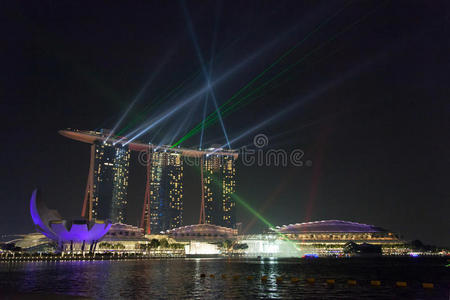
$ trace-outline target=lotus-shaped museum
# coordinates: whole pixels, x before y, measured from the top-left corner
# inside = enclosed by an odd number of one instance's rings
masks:
[[[83,252],[86,244],[90,244],[90,250],[92,250],[95,245],[108,231],[111,226],[110,221],[97,220],[89,221],[84,219],[80,220],[64,220],[56,210],[48,209],[42,201],[38,190],[34,190],[30,202],[30,210],[32,219],[38,231],[57,243],[63,250],[65,245],[69,244],[72,251],[75,244],[80,244],[81,249]]]

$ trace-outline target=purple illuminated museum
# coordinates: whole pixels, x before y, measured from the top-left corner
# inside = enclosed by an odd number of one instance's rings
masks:
[[[96,220],[89,221],[85,219],[77,220],[64,220],[59,213],[55,210],[47,208],[41,199],[40,194],[38,190],[34,190],[30,202],[30,213],[37,230],[58,244],[60,250],[80,251],[83,252],[89,250],[89,252],[95,251],[97,242],[107,233],[111,226],[110,221]]]

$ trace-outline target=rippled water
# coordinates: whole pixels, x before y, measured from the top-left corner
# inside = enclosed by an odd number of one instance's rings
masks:
[[[264,260],[191,259],[110,261],[39,262],[0,263],[0,294],[7,295],[38,296],[42,293],[49,294],[75,295],[99,299],[135,298],[167,299],[189,298],[208,299],[260,298],[321,299],[359,299],[364,298],[387,299],[449,299],[450,268],[446,267],[447,260],[434,258],[379,258],[377,259],[322,259],[300,260]],[[433,282],[436,287],[431,290],[424,290],[421,286],[421,282]],[[395,281],[408,281],[408,288],[395,288]],[[369,280],[381,280],[381,287],[370,286]],[[347,286],[347,279],[354,279],[359,282],[356,286]],[[336,283],[332,287],[326,284],[325,279],[335,279]],[[312,284],[306,283],[305,278],[314,277],[317,283]],[[301,281],[292,283],[290,277],[298,277]],[[269,276],[267,282],[260,281],[263,275]],[[282,282],[277,282],[276,276],[283,276]],[[222,278],[222,274],[227,274],[226,279]],[[247,275],[255,277],[247,279]]]

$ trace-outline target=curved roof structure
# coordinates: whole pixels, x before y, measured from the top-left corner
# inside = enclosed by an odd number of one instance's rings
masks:
[[[223,156],[232,156],[236,159],[238,156],[238,152],[235,150],[230,150],[213,148],[209,149],[203,150],[184,148],[171,148],[170,146],[162,145],[162,146],[151,144],[143,143],[136,140],[127,144],[130,150],[137,151],[144,151],[150,149],[158,149],[161,151],[174,151],[180,153],[184,156],[198,158],[207,155],[211,154]],[[100,132],[92,131],[73,130],[67,129],[69,130],[60,130],[59,133],[63,136],[68,138],[86,143],[92,144],[96,141],[105,141],[107,140],[114,144],[118,142],[123,139],[123,142],[126,143],[127,139],[125,138],[112,136],[108,138],[108,135],[104,134]]]
[[[33,222],[38,230],[40,232],[49,238],[53,240],[57,240],[57,237],[52,231],[49,224],[51,220],[58,220],[62,219],[61,215],[57,211],[52,209],[48,209],[45,204],[41,200],[41,196],[39,190],[35,189],[32,194],[30,202],[30,211]]]
[[[100,239],[104,236],[111,226],[110,221],[96,220],[91,221],[83,220],[63,220],[60,214],[55,210],[48,209],[42,201],[38,190],[34,190],[30,202],[30,210],[32,219],[38,231],[54,241],[63,242],[67,241],[82,242],[95,241]]]
[[[285,234],[293,233],[297,234],[304,233],[365,233],[386,232],[386,230],[382,228],[371,225],[357,223],[353,222],[337,220],[323,220],[325,221],[320,221],[301,223],[292,224],[281,226],[277,226],[276,230],[282,233],[287,233]]]
[[[209,224],[198,224],[194,225],[190,225],[176,228],[166,231],[167,234],[175,238],[186,237],[193,238],[197,237],[204,238],[228,238],[237,235],[237,230],[235,229],[220,226]]]

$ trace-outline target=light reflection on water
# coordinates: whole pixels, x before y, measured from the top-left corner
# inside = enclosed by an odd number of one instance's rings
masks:
[[[284,298],[331,299],[340,298],[353,299],[357,298],[404,299],[418,298],[423,299],[448,299],[449,276],[449,268],[445,268],[445,259],[402,259],[384,258],[382,259],[324,259],[302,260],[264,260],[188,259],[158,260],[100,261],[23,262],[0,263],[0,292],[29,293],[48,293],[83,296],[101,299],[134,298],[154,299],[177,298],[217,299],[228,298],[264,298],[279,299]],[[421,282],[435,282],[436,288],[430,291],[423,290],[420,286]],[[395,281],[408,281],[408,288],[394,288]],[[367,282],[372,279],[381,280],[383,284],[379,287],[372,287]],[[351,287],[346,285],[346,279],[355,279],[361,284]],[[335,286],[328,286],[324,283],[327,278],[337,279]],[[316,284],[309,284],[304,281],[308,277],[316,278]],[[301,281],[294,283],[290,282],[290,277],[299,277]],[[263,275],[269,276],[267,282],[260,281]],[[283,277],[283,282],[277,282],[276,277]],[[226,280],[222,278],[221,274],[227,274]],[[249,281],[247,275],[255,276]],[[210,278],[209,274],[214,274],[215,278]],[[207,274],[204,279],[200,274]],[[239,274],[238,279],[232,277]]]

